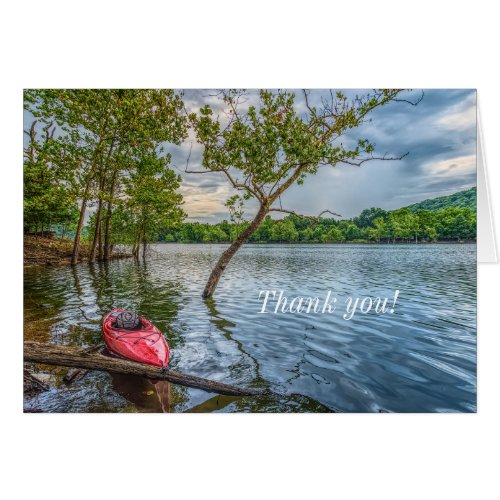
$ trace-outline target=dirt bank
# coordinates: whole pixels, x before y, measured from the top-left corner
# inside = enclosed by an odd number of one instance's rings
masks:
[[[24,234],[24,267],[43,266],[41,267],[61,265],[70,265],[73,246],[73,241],[68,239],[60,239],[55,237]],[[80,248],[79,262],[87,262],[90,252],[90,244],[86,242],[82,242]],[[118,258],[131,257],[131,254],[118,253],[113,255],[113,259]]]

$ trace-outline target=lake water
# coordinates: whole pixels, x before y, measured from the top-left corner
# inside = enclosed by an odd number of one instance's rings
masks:
[[[90,372],[81,380],[67,386],[62,380],[64,368],[49,369],[50,390],[33,398],[25,398],[25,409],[58,412],[133,412],[138,411],[219,412],[326,412],[476,412],[476,245],[246,245],[234,258],[222,278],[212,300],[205,301],[200,296],[211,269],[226,245],[195,245],[168,244],[153,245],[147,261],[119,260],[108,263],[25,270],[25,339],[86,347],[102,342],[100,319],[113,307],[134,310],[153,321],[165,334],[173,351],[172,368],[193,375],[249,387],[269,387],[282,396],[234,398],[209,394],[200,390],[151,383],[137,378]],[[339,309],[330,314],[260,314],[259,290],[283,290],[286,296],[323,296],[331,289],[338,298]],[[343,301],[348,295],[390,297],[389,306],[397,288],[400,294],[393,314],[357,313],[349,322],[342,318]]]

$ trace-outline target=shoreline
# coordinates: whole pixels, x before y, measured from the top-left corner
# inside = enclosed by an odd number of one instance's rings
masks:
[[[71,265],[71,261],[73,241],[65,238],[49,237],[45,236],[25,234],[23,240],[23,269],[53,267],[67,265]],[[90,243],[81,241],[78,264],[89,263],[88,260],[90,252]],[[116,253],[110,260],[126,258],[132,257],[132,254],[124,253]]]

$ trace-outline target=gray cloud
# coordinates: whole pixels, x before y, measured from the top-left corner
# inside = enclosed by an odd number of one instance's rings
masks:
[[[424,98],[417,107],[404,103],[392,103],[376,110],[369,121],[342,140],[347,143],[365,137],[375,143],[377,153],[397,156],[409,153],[403,160],[395,162],[371,161],[360,167],[345,166],[322,167],[316,175],[308,178],[304,185],[291,187],[282,198],[284,205],[288,208],[308,214],[315,214],[326,208],[334,209],[345,217],[356,216],[364,207],[379,206],[386,209],[394,209],[427,198],[449,194],[475,185],[476,123],[476,94],[475,90],[453,89],[425,90]],[[183,177],[190,186],[213,188],[226,186],[227,193],[231,192],[222,176],[213,174],[196,175],[183,173]],[[213,91],[189,91],[187,97],[191,106],[200,107],[208,100],[214,105]],[[329,98],[329,90],[312,90],[310,99],[312,104],[320,104],[322,98]],[[195,220],[214,221],[227,217],[222,210],[211,213],[206,212],[201,219],[195,216]],[[200,168],[202,150],[193,148],[190,161],[190,168]],[[178,164],[185,164],[188,147],[184,145],[173,154]],[[297,109],[305,111],[301,92],[297,90]],[[420,95],[420,91],[408,92],[405,98],[414,99]],[[350,96],[367,92],[362,90],[344,90]],[[248,217],[255,211],[255,203],[249,202]],[[185,207],[189,214],[190,200],[188,195]],[[208,182],[204,177],[209,175],[217,178]],[[255,103],[256,99],[253,94],[250,102]],[[199,195],[196,201],[200,203]]]

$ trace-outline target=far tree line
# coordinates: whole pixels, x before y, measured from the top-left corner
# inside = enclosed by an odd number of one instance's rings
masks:
[[[476,211],[468,207],[447,207],[437,211],[425,210],[412,211],[408,208],[386,211],[380,208],[365,209],[358,217],[342,220],[330,218],[321,218],[315,221],[295,215],[290,215],[280,220],[267,216],[249,241],[253,243],[416,243],[447,241],[476,241]],[[171,224],[164,226],[156,219],[156,224],[149,224],[148,241],[155,242],[200,243],[232,243],[248,225],[248,221],[233,222],[225,220],[214,224],[195,222],[179,222],[173,228]],[[117,244],[134,245],[136,236],[134,223],[130,223],[131,216],[119,205],[112,217],[111,240],[113,245]],[[73,211],[73,221],[48,226],[44,229],[53,231],[60,237],[73,236],[76,228],[78,211]],[[82,240],[91,241],[95,232],[96,214],[94,212],[83,231]]]
[[[278,221],[267,216],[257,230],[250,236],[249,241],[256,243],[381,243],[409,243],[447,241],[471,241],[476,239],[476,213],[470,208],[449,207],[437,211],[421,210],[414,212],[407,208],[389,211],[377,208],[366,209],[357,217],[345,220],[336,220],[332,218],[324,218],[314,221],[294,215],[290,215]],[[157,240],[167,242],[196,243],[231,243],[243,232],[250,222],[233,222],[223,221],[217,224],[183,223],[176,229],[166,228],[158,233]]]

